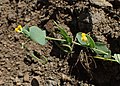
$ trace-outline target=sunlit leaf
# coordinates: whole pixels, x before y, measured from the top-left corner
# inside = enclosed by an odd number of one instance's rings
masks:
[[[87,39],[88,38],[89,45],[92,49],[93,48],[95,47],[95,43],[93,39],[87,34],[86,35]]]
[[[79,43],[83,45],[83,46],[87,46],[91,48],[94,48],[95,47],[95,43],[93,39],[87,34],[86,35],[87,39],[87,43],[86,41],[82,41],[81,37],[82,39],[82,32],[78,32],[76,36],[77,39]]]
[[[66,33],[64,29],[60,28],[58,29],[60,29],[60,33],[67,42],[69,44],[73,43],[72,42],[72,38]]]
[[[120,64],[120,54],[114,54],[113,58]]]
[[[87,42],[85,42],[81,40],[82,36],[82,34],[81,36],[82,32],[78,32],[76,35],[76,37],[79,43],[84,46],[88,46]]]
[[[97,54],[102,55],[104,55],[104,57],[110,57],[111,53],[111,52],[107,47],[106,45],[100,42],[96,42],[95,45],[96,50],[94,50]]]
[[[41,30],[39,27],[35,26],[32,26],[29,28],[30,32],[30,38],[34,41],[42,45],[45,45],[46,43],[45,36],[46,38],[46,31],[45,30]]]
[[[72,39],[64,29],[64,28],[60,26],[54,21],[55,25],[59,28],[60,32],[60,33],[62,36],[70,46],[71,42],[72,44]]]

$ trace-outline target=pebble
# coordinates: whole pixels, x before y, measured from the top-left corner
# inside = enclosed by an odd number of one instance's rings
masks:
[[[35,73],[42,76],[44,74],[40,71],[34,71]]]
[[[17,76],[15,79],[15,82],[20,82],[20,80]]]
[[[15,15],[14,15],[10,13],[9,15],[8,13],[8,19],[11,21],[16,21]]]
[[[58,66],[60,67],[64,64],[61,63],[59,63]]]
[[[24,76],[22,72],[18,72],[18,77],[23,77]]]
[[[62,73],[61,75],[61,79],[64,81],[71,81],[71,78],[68,76]]]
[[[102,7],[109,7],[107,6],[112,7],[113,7],[112,4],[105,0],[90,0],[90,3],[94,5],[96,5]]]
[[[46,82],[46,86],[57,86],[57,82],[53,80],[47,80]]]
[[[19,82],[15,84],[18,86],[21,86],[21,83]]]
[[[2,80],[0,80],[0,85],[4,84],[4,81]]]
[[[0,75],[1,77],[2,73],[0,70]]]
[[[29,75],[27,71],[24,75],[24,79],[23,77],[24,82],[29,82]]]
[[[7,70],[10,71],[11,69],[12,68],[8,67]]]
[[[26,17],[25,20],[27,22],[31,20],[29,17]]]
[[[18,8],[21,8],[25,6],[26,4],[23,2],[19,2],[18,4]]]
[[[15,78],[11,76],[10,78],[11,80],[15,80]]]
[[[0,58],[3,58],[5,56],[2,54],[0,54]]]

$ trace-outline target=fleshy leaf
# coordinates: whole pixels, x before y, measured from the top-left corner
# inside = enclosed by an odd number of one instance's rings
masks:
[[[96,42],[95,45],[96,50],[95,48],[94,50],[95,52],[100,55],[104,55],[104,57],[110,57],[111,53],[111,52],[106,46],[106,45],[100,42]]]
[[[76,37],[78,41],[81,45],[87,45],[87,43],[81,40],[82,35],[81,37],[82,32],[78,32],[76,35]]]
[[[76,36],[76,37],[78,41],[81,45],[91,47],[89,48],[94,48],[95,47],[95,43],[93,39],[87,34],[86,35],[86,36],[88,40],[87,42],[82,41],[81,37],[82,39],[82,32],[78,32]]]
[[[87,34],[86,35],[87,39],[88,38],[89,45],[92,49],[93,48],[95,47],[95,43],[93,39]]]
[[[34,41],[42,45],[45,45],[46,43],[46,38],[45,40],[46,36],[46,31],[45,30],[41,30],[39,27],[35,26],[32,26],[29,28],[30,32],[30,38]]]

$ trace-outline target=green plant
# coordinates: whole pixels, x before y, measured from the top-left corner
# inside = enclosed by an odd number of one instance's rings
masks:
[[[19,28],[14,29],[18,32],[22,33],[27,37],[31,39],[37,43],[41,44],[39,45],[44,45],[46,44],[48,40],[53,40],[61,42],[59,43],[60,44],[56,43],[60,49],[62,49],[64,52],[71,53],[73,49],[74,45],[76,45],[91,49],[91,51],[96,53],[96,56],[93,57],[96,58],[106,60],[112,61],[120,63],[120,54],[114,54],[114,56],[111,55],[111,51],[106,47],[106,45],[100,42],[95,42],[90,36],[90,35],[80,32],[77,33],[74,41],[73,38],[69,36],[67,32],[60,26],[54,21],[53,21],[56,26],[57,26],[59,30],[59,34],[61,35],[61,38],[54,38],[46,36],[46,31],[36,26],[30,26],[32,27],[24,26],[23,28],[20,26],[17,27]]]

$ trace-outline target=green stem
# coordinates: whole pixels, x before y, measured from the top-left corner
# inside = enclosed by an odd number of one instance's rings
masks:
[[[46,36],[47,41],[48,40],[52,40],[65,42],[67,40],[62,39],[58,39]],[[72,41],[72,43],[77,45],[82,46],[81,44],[74,41]]]
[[[73,40],[73,44],[77,45],[82,46],[81,44],[74,41]]]
[[[61,41],[63,41],[63,42],[67,40],[62,39],[58,39],[46,36],[46,39],[49,40]]]
[[[69,49],[71,53],[72,51],[72,50],[71,46],[66,44],[62,44],[62,46],[70,48]]]
[[[94,58],[96,58],[104,60],[117,62],[116,60],[105,58],[98,56],[94,56]]]
[[[30,54],[32,55],[32,57],[36,59],[40,62],[44,64],[46,64],[48,60],[47,59],[46,57],[42,55],[41,57],[40,55],[41,59],[34,55],[34,53]],[[43,59],[45,60],[42,60]]]

